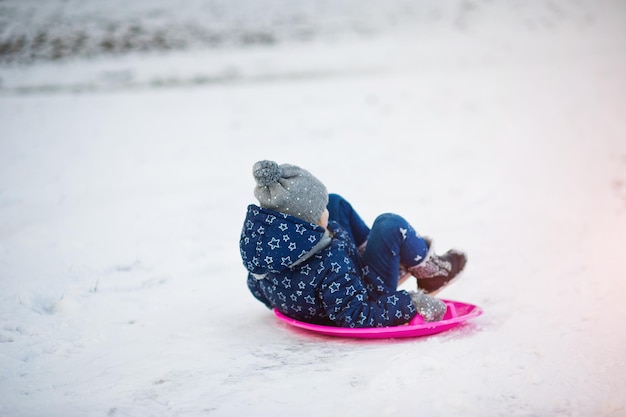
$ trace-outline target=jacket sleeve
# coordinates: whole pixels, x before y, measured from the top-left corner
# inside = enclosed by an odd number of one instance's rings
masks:
[[[399,325],[407,323],[418,314],[407,291],[398,291],[371,299],[360,277],[353,268],[350,268],[338,261],[333,261],[330,266],[331,273],[326,276],[321,286],[320,295],[326,314],[336,325],[343,327],[378,327]]]
[[[264,303],[268,308],[272,308],[270,301],[264,296],[261,290],[260,280],[256,279],[253,275],[249,273],[247,281],[248,288],[255,298]]]

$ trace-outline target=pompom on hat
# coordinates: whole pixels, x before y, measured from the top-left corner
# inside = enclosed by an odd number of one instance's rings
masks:
[[[294,165],[286,164],[279,165],[273,161],[264,160],[255,163],[253,167],[253,175],[257,184],[254,190],[254,195],[258,200],[261,207],[291,215],[311,223],[317,223],[328,204],[328,193],[325,185],[309,172]]]

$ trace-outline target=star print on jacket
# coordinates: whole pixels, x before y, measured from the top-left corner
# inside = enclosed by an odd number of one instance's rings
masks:
[[[328,225],[332,238],[327,235],[324,228],[292,216],[256,206],[249,205],[240,238],[240,250],[243,263],[249,273],[247,283],[252,294],[269,308],[275,308],[290,317],[307,322],[345,327],[377,327],[398,325],[408,323],[417,313],[407,291],[384,292],[381,279],[365,265],[354,243],[338,223],[331,221]]]

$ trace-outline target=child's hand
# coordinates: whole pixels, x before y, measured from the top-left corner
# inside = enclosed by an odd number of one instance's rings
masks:
[[[416,308],[419,315],[423,317],[424,321],[429,322],[440,321],[444,316],[447,310],[446,304],[442,301],[436,298],[427,295],[421,292],[412,292],[411,297],[413,304]]]

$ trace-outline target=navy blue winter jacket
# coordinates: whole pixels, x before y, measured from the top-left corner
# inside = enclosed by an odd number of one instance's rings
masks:
[[[241,257],[248,272],[248,286],[253,295],[268,307],[277,309],[287,316],[306,322],[347,327],[376,327],[398,325],[408,322],[417,314],[408,292],[379,293],[374,285],[376,277],[368,270],[349,235],[335,222],[328,222],[329,236],[321,226],[306,222],[296,217],[256,206],[249,205],[240,240]]]

